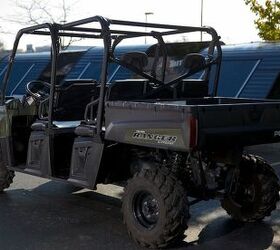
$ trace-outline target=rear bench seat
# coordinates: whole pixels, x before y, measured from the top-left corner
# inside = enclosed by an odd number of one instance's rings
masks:
[[[63,86],[58,88],[56,99],[54,105],[53,123],[56,129],[60,129],[65,131],[74,131],[75,128],[80,125],[81,122],[84,118],[84,114],[86,106],[97,94],[96,82],[95,80],[81,79],[71,79],[67,80]],[[35,131],[43,131],[47,128],[48,122],[47,120],[39,120],[32,124],[31,129]]]

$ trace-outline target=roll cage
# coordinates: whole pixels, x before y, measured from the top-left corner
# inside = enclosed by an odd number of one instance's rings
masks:
[[[184,73],[175,79],[165,83],[165,76],[167,56],[165,43],[163,37],[171,35],[195,32],[205,32],[212,36],[207,53],[207,62],[205,66],[206,71],[205,76],[209,80],[210,66],[216,64],[214,78],[213,97],[217,94],[218,83],[222,53],[219,40],[219,37],[214,29],[210,27],[196,27],[149,23],[137,22],[116,20],[105,18],[101,16],[96,16],[88,18],[63,24],[52,23],[47,23],[26,28],[20,30],[17,34],[10,57],[6,73],[4,77],[1,92],[1,104],[4,105],[5,101],[5,96],[19,42],[23,34],[31,34],[51,37],[51,67],[50,92],[48,110],[48,127],[51,128],[53,123],[53,117],[54,99],[57,88],[57,81],[56,77],[58,56],[60,52],[60,37],[67,37],[86,38],[101,39],[103,42],[104,50],[101,70],[100,75],[100,91],[98,100],[94,100],[94,104],[98,104],[96,120],[96,130],[97,134],[101,139],[102,125],[104,118],[104,107],[108,67],[109,63],[114,62],[129,69],[137,74],[154,83],[157,87],[154,91],[158,89],[165,88],[190,76],[190,72]],[[161,77],[156,77],[155,75],[144,72],[133,66],[123,62],[115,56],[115,48],[124,40],[130,38],[136,38],[138,37],[154,37],[158,42],[157,46],[162,52],[163,58],[161,72]],[[100,28],[88,27],[92,24],[99,24]],[[141,28],[146,31],[134,31]],[[147,31],[147,28],[152,29],[152,31]]]

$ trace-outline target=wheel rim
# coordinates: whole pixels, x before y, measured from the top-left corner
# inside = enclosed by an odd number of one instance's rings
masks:
[[[133,201],[133,212],[134,216],[138,223],[139,223],[144,227],[149,230],[153,229],[156,225],[158,221],[159,217],[159,206],[158,202],[155,198],[150,192],[146,191],[140,191],[135,194]]]
[[[235,201],[242,206],[248,206],[252,205],[255,201],[256,197],[256,188],[254,184],[252,183],[248,183],[244,184],[240,184],[235,194]]]

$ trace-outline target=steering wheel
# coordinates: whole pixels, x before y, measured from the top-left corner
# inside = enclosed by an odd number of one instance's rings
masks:
[[[27,93],[31,96],[37,101],[44,99],[48,97],[50,93],[50,90],[51,84],[47,82],[40,80],[33,80],[29,82],[28,82],[25,88]]]

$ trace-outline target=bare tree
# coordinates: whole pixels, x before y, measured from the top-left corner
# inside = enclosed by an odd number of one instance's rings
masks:
[[[1,65],[1,61],[3,57],[7,54],[7,51],[5,49],[5,45],[0,39],[0,63]]]
[[[1,40],[0,42],[0,51],[3,51],[5,49],[4,44]]]
[[[70,5],[66,5],[66,4],[65,0],[58,0],[58,4],[54,6],[55,5],[50,5],[48,1],[46,0],[28,0],[22,1],[16,0],[12,0],[23,15],[24,19],[21,18],[21,20],[16,19],[15,22],[20,22],[21,24],[23,20],[26,24],[38,24],[44,22],[58,22],[56,23],[66,22],[71,11],[71,9]]]
[[[70,3],[66,4],[66,0],[57,0],[57,4],[53,5],[47,0],[11,0],[11,4],[15,7],[15,14],[8,16],[4,18],[0,18],[0,19],[10,23],[15,23],[22,27],[27,26],[39,24],[46,22],[50,22],[63,23],[67,22],[69,17],[71,14],[71,7],[75,5],[78,1]],[[61,44],[62,48],[64,49],[70,46],[75,41],[72,37],[67,39],[62,39]],[[0,33],[6,33],[8,32],[0,28]]]

